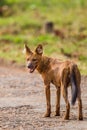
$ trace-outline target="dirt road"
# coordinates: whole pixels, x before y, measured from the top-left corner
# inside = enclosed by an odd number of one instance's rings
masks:
[[[69,121],[65,121],[64,122],[63,117],[65,110],[65,104],[63,98],[61,98],[61,115],[60,117],[56,117],[54,116],[55,106],[55,87],[53,86],[51,86],[51,90],[52,100],[51,99],[52,105],[52,113],[51,118],[43,118],[43,115],[45,111],[45,105],[46,107],[43,83],[42,79],[38,73],[36,72],[32,74],[29,74],[26,69],[25,71],[23,68],[17,68],[5,66],[0,66],[0,130],[74,130],[87,130],[87,77],[83,77],[82,75],[82,84],[81,82],[82,94],[83,106],[84,120],[82,121],[78,121],[77,118],[78,113],[77,109],[77,102],[76,104],[73,108],[71,105],[71,114],[70,119]],[[69,93],[69,97],[71,97],[71,90]]]

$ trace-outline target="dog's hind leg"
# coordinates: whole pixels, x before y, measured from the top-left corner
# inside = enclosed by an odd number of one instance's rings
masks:
[[[82,102],[81,98],[78,98],[78,105],[79,111],[78,120],[83,120],[82,107]]]
[[[62,86],[62,92],[66,105],[66,112],[64,118],[66,120],[68,120],[70,115],[70,105],[68,99],[68,95],[67,88],[63,88],[66,86]]]
[[[60,87],[57,87],[56,90],[56,107],[55,116],[60,116]]]
[[[62,78],[61,87],[62,92],[66,105],[66,112],[64,118],[66,120],[68,120],[70,115],[70,106],[68,98],[68,91],[67,90],[68,84],[67,80],[68,82],[68,69],[64,69],[62,74]]]
[[[81,94],[81,92],[80,87],[78,87],[78,120],[83,120],[82,105]]]
[[[81,92],[80,84],[81,82],[81,76],[79,71],[77,67],[78,66],[75,66],[74,73],[75,73],[76,85],[78,89],[77,88],[78,92],[77,96],[78,100],[78,120],[83,120],[83,114],[82,109],[82,105]]]

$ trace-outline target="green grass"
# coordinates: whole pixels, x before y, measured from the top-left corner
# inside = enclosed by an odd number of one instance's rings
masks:
[[[41,42],[44,46],[44,53],[47,55],[55,57],[59,57],[63,56],[64,57],[61,53],[61,48],[63,48],[65,53],[71,54],[75,54],[78,53],[79,57],[75,59],[78,64],[82,74],[87,74],[86,65],[87,67],[87,38],[80,39],[76,36],[85,35],[87,35],[87,1],[85,0],[60,0],[50,0],[52,1],[46,0],[3,0],[0,4],[1,5],[8,5],[10,11],[10,15],[6,16],[5,11],[2,17],[0,17],[0,57],[5,59],[8,60],[14,60],[19,63],[24,63],[24,57],[22,53],[24,43],[27,42],[29,46],[33,49]],[[64,31],[64,33],[67,37],[68,38],[62,39],[57,36],[52,35],[54,34],[49,34],[43,33],[43,26],[46,21],[50,21],[54,22],[55,26],[54,28],[59,29]]]

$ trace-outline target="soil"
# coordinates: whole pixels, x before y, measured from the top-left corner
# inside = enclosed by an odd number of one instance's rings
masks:
[[[0,130],[59,130],[57,129],[62,130],[87,130],[87,78],[86,76],[82,76],[81,88],[82,92],[83,109],[84,119],[83,121],[79,121],[77,120],[78,114],[78,102],[76,102],[75,106],[71,106],[70,120],[63,120],[63,118],[65,111],[65,104],[63,99],[61,96],[61,114],[59,117],[55,117],[54,115],[55,109],[55,95],[56,90],[54,86],[52,84],[51,87],[51,99],[52,109],[52,113],[50,118],[44,118],[43,115],[46,109],[45,95],[44,92],[44,86],[42,78],[37,72],[31,73],[33,74],[28,73],[26,67],[25,69],[22,67],[12,67],[12,65],[10,64],[8,65],[1,65],[0,68]],[[71,98],[71,91],[69,87],[69,98]]]

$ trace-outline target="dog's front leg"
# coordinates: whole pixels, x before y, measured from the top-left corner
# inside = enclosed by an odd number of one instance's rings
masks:
[[[46,105],[47,107],[46,112],[44,116],[45,117],[50,117],[51,111],[50,96],[50,85],[46,85],[45,88],[46,101]]]

